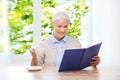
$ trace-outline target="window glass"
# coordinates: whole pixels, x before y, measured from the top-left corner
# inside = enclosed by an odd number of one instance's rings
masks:
[[[33,41],[33,35],[32,37],[33,29],[33,25],[32,27],[33,19],[33,14],[32,16],[33,10],[33,1],[31,0],[9,0],[8,3],[9,4],[8,9],[8,15],[9,31],[10,47],[10,51],[11,49],[12,53],[18,54],[22,54],[27,52],[31,46],[31,45]]]

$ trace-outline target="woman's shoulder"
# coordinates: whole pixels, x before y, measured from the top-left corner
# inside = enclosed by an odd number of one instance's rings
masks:
[[[38,44],[44,46],[49,44],[50,41],[49,38],[47,39],[42,41]]]
[[[71,37],[70,36],[68,42],[71,46],[72,45],[75,47],[81,47],[81,43],[80,43],[79,39]]]
[[[73,42],[76,41],[74,42],[78,41],[79,43],[79,39],[73,37],[69,37],[68,35],[69,40],[67,41],[71,41]]]

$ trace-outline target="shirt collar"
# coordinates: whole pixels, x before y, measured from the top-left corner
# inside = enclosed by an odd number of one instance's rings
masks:
[[[68,39],[68,36],[65,35],[65,36],[62,40],[58,41],[54,36],[53,34],[50,39],[50,40],[53,44],[56,43],[62,42],[66,43]]]

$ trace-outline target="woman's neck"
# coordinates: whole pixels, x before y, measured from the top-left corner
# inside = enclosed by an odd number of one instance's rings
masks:
[[[54,34],[53,34],[55,38],[59,41],[63,39],[65,36],[64,36],[61,38],[58,37]]]

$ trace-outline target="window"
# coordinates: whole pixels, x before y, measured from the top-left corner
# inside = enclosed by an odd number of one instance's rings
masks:
[[[31,0],[9,0],[8,15],[9,31],[10,47],[10,51],[11,49],[12,53],[18,54],[22,54],[28,51],[28,50],[31,46],[33,41],[33,35],[32,37],[33,29],[33,24],[32,26],[33,22],[33,1]]]
[[[73,37],[80,38],[81,33],[84,26],[86,26],[84,23],[83,18],[88,12],[88,6],[84,3],[87,1],[83,0],[63,0],[9,0],[9,6],[8,11],[9,11],[8,15],[9,29],[10,45],[10,49],[11,49],[13,53],[17,54],[21,54],[25,53],[30,49],[33,44],[33,40],[36,45],[40,40],[43,40],[47,38],[52,34],[53,28],[51,22],[53,14],[58,10],[60,10],[60,9],[64,11],[69,15],[71,20],[70,27],[68,33],[68,35]]]

